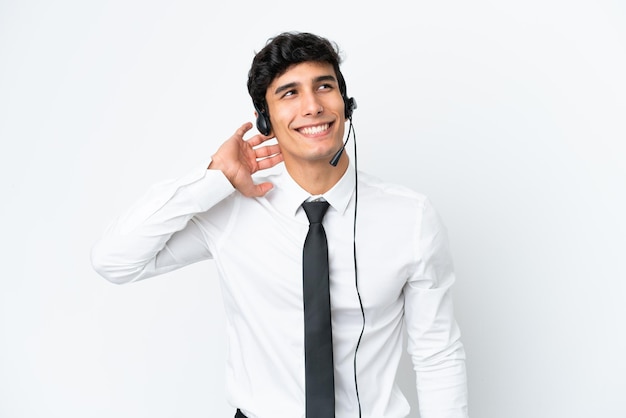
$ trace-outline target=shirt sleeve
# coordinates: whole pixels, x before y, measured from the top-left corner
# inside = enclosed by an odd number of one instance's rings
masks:
[[[417,235],[418,257],[415,272],[405,286],[405,316],[408,335],[408,343],[407,348],[412,360],[415,372],[420,412],[421,418],[468,418],[468,399],[464,349],[460,337],[460,331],[454,317],[453,306],[450,289],[455,280],[454,270],[445,227],[427,199],[422,209],[421,221]]]
[[[194,215],[207,210],[233,193],[235,189],[219,170],[207,170],[207,163],[180,179],[165,182],[155,185],[124,214],[109,225],[100,239],[93,247],[91,253],[92,267],[102,276],[113,283],[120,284],[139,280],[165,273],[195,262],[212,257],[201,229],[194,219]]]

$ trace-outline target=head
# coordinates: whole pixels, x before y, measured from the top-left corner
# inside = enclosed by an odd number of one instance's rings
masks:
[[[345,108],[344,114],[345,118],[350,118],[355,105],[353,99],[347,97],[347,90],[345,80],[340,70],[341,59],[339,55],[338,48],[335,44],[324,38],[310,33],[287,32],[270,39],[264,48],[256,54],[248,74],[248,90],[257,114],[257,127],[261,133],[266,135],[271,132],[270,111],[266,98],[267,89],[275,79],[297,64],[309,62],[330,64],[334,71],[340,93],[343,99]]]

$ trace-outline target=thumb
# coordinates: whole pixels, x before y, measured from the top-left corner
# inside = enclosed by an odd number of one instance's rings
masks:
[[[253,196],[256,197],[261,197],[263,196],[273,188],[273,184],[269,182],[265,182],[254,185],[253,192]]]

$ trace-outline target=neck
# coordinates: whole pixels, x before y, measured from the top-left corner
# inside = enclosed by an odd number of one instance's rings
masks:
[[[348,157],[344,153],[336,166],[332,166],[328,161],[319,161],[314,163],[306,164],[285,160],[285,166],[288,172],[298,185],[312,195],[319,195],[328,191],[341,179],[348,167],[349,163]]]

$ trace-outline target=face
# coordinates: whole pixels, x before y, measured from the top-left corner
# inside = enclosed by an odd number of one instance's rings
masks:
[[[305,165],[316,164],[328,164],[332,156],[342,147],[345,124],[345,112],[344,105],[333,66],[327,63],[305,62],[291,66],[284,74],[273,80],[266,92],[266,97],[272,130],[280,145],[285,163]]]

